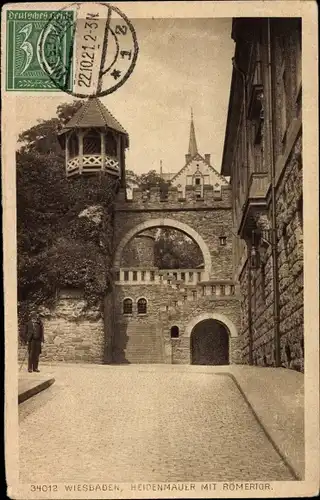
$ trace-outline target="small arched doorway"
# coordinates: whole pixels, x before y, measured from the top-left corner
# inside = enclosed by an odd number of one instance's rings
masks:
[[[200,322],[193,328],[190,339],[191,345],[191,364],[200,365],[225,365],[229,364],[229,332],[226,326],[214,319],[207,319]]]

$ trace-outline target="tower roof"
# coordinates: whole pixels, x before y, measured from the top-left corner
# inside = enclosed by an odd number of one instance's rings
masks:
[[[68,130],[76,128],[103,127],[107,127],[128,136],[127,132],[115,118],[101,102],[98,98],[89,98],[80,108],[64,127],[60,133],[64,133]]]
[[[189,144],[189,148],[188,152],[191,157],[194,157],[198,152],[196,139],[195,130],[193,118],[193,112],[191,108],[191,116],[190,133]]]

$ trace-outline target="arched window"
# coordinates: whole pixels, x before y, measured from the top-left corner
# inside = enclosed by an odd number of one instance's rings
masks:
[[[101,136],[99,132],[95,130],[90,130],[84,135],[83,140],[83,154],[86,155],[100,155],[101,153]]]
[[[127,298],[123,300],[123,314],[132,314],[133,308],[133,304],[131,299],[129,298]]]
[[[178,338],[179,336],[179,330],[178,326],[172,326],[170,331],[171,337],[172,338]]]
[[[140,298],[137,303],[137,306],[138,314],[146,314],[147,312],[147,300],[144,298]]]

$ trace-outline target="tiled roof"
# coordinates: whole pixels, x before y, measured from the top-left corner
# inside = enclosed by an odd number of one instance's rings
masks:
[[[89,98],[81,107],[70,120],[65,126],[61,132],[62,133],[70,129],[77,128],[100,127],[105,127],[105,126],[128,136],[127,132],[115,118],[101,102],[98,98]]]

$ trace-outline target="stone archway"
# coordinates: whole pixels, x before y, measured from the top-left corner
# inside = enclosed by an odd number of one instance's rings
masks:
[[[229,364],[232,358],[232,344],[238,336],[238,332],[234,323],[224,314],[214,313],[204,313],[193,318],[188,324],[185,331],[185,335],[190,338],[190,362],[193,364]],[[207,358],[205,355],[206,351],[209,351]]]
[[[191,364],[200,365],[225,365],[229,364],[229,332],[225,325],[213,319],[206,319],[199,323],[193,328],[190,339],[190,344]]]
[[[169,218],[154,218],[156,219],[151,219],[136,226],[125,234],[125,235],[121,240],[116,251],[114,261],[114,268],[119,269],[120,267],[122,252],[129,241],[137,234],[147,229],[158,227],[170,227],[181,231],[195,241],[198,245],[203,255],[204,265],[204,269],[208,278],[209,278],[212,266],[210,251],[208,246],[198,232],[186,224]]]

